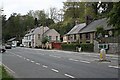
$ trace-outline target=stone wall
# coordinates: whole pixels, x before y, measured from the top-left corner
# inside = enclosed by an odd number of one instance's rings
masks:
[[[109,50],[108,48],[107,53],[110,53],[115,54],[117,54],[115,53],[120,54],[120,43],[108,43],[109,47]],[[95,39],[94,42],[94,52],[98,53],[99,52],[98,45],[99,44]]]

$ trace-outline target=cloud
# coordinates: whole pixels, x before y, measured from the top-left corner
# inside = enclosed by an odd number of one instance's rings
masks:
[[[6,17],[10,16],[10,14],[14,13],[12,12],[18,13],[25,14],[30,10],[44,10],[42,9],[47,10],[51,7],[55,7],[59,9],[61,9],[63,7],[63,3],[61,3],[66,1],[64,0],[3,0],[3,2],[4,14],[8,16]]]

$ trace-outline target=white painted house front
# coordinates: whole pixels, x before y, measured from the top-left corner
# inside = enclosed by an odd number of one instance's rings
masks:
[[[29,34],[26,34],[22,40],[22,44],[26,47],[38,47],[42,46],[42,38],[44,37],[48,37],[48,38],[52,40],[50,41],[60,41],[60,35],[57,31],[53,29],[48,29],[50,28],[46,27],[40,26],[42,27],[38,27],[34,29],[32,29],[32,30],[27,33]]]

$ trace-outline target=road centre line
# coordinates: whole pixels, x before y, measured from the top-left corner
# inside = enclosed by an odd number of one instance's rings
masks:
[[[29,61],[31,60],[27,59],[25,60]]]
[[[25,56],[23,59],[26,60]]]
[[[43,66],[44,68],[48,68],[48,66],[44,65]]]
[[[59,71],[55,69],[50,69],[53,71],[58,73]]]
[[[69,60],[74,61],[80,61],[78,60],[74,60],[76,59],[69,58]]]
[[[90,63],[91,62],[80,60],[80,62],[86,63]]]
[[[38,65],[40,65],[40,63],[35,63]]]
[[[118,66],[114,66],[110,65],[107,67],[118,69],[120,69],[120,67]]]
[[[66,76],[72,78],[76,78],[68,74],[63,74]]]
[[[36,61],[31,61],[33,63]]]

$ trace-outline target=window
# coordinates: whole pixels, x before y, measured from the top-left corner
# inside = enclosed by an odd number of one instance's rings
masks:
[[[38,34],[38,38],[40,41],[40,34]]]
[[[76,40],[76,34],[74,34],[74,40]]]
[[[86,39],[89,40],[90,38],[90,33],[87,33],[86,35]]]
[[[80,39],[82,39],[82,34],[80,34]]]
[[[51,41],[52,37],[53,36],[49,36],[49,41]]]
[[[58,36],[56,36],[56,41],[58,41]]]
[[[70,40],[70,35],[68,35],[68,40]]]

